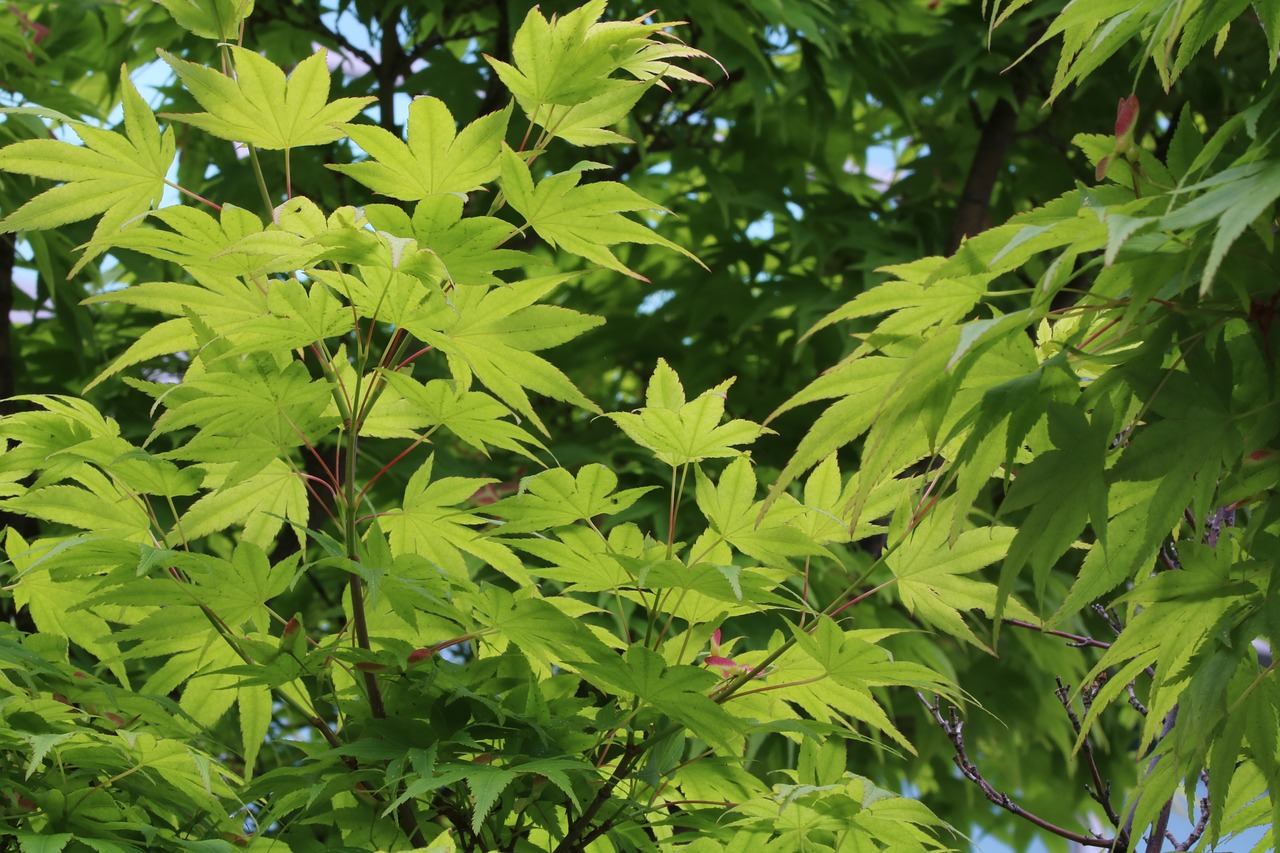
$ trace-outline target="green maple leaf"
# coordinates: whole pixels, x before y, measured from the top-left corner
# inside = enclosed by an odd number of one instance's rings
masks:
[[[3,508],[31,517],[58,524],[64,524],[101,535],[132,539],[144,539],[150,534],[150,519],[142,503],[95,468],[85,466],[76,473],[76,478],[84,487],[62,484],[31,489],[16,497],[0,501]]]
[[[755,500],[758,484],[750,459],[740,456],[727,466],[716,484],[696,468],[696,502],[718,539],[725,541],[745,554],[771,566],[784,567],[788,565],[788,558],[820,554],[835,557],[805,533],[799,523],[805,509],[789,498],[772,504],[768,510],[762,512],[762,502]]]
[[[201,37],[218,41],[234,41],[239,34],[240,24],[253,12],[254,0],[155,0],[166,9],[180,26]]]
[[[524,416],[545,433],[546,429],[536,414],[525,389],[598,412],[598,408],[578,390],[563,372],[535,353],[563,343],[604,322],[601,318],[537,302],[573,274],[558,274],[484,292],[481,288],[464,288],[451,295],[453,311],[446,315],[451,322],[439,330],[422,325],[405,325],[411,332],[449,356],[451,371],[466,386],[472,373],[501,401]]]
[[[159,201],[164,189],[166,176],[176,154],[172,128],[160,132],[155,117],[129,79],[126,67],[121,70],[124,117],[124,135],[76,122],[73,126],[85,146],[51,139],[26,140],[0,149],[0,170],[64,182],[59,186],[41,193],[0,221],[0,233],[54,228],[102,214],[94,235],[95,241],[120,228]]]
[[[642,705],[648,705],[685,725],[692,734],[731,754],[740,747],[743,735],[741,723],[733,718],[724,708],[707,697],[707,693],[718,681],[718,677],[707,669],[685,665],[669,666],[660,654],[637,644],[629,647],[624,657],[606,661],[574,662],[585,677],[594,682],[606,684],[610,690],[634,695]]]
[[[957,690],[940,676],[915,663],[895,661],[889,652],[876,644],[881,638],[896,632],[879,630],[842,631],[833,619],[821,618],[811,632],[792,628],[797,643],[795,650],[778,661],[779,676],[794,685],[778,689],[782,698],[808,711],[818,719],[830,719],[838,715],[848,715],[884,732],[913,754],[914,748],[894,725],[870,690],[890,686],[907,686],[927,692],[955,696]]]
[[[66,638],[102,659],[118,659],[119,652],[111,628],[105,620],[92,611],[77,607],[92,591],[96,584],[92,578],[74,578],[69,580],[55,581],[48,566],[38,566],[44,555],[38,552],[51,540],[36,541],[34,548],[11,527],[5,534],[5,553],[15,569],[18,580],[12,584],[14,605],[20,610],[26,608],[40,632]],[[118,675],[123,676],[124,668],[117,663],[111,668]]]
[[[675,65],[675,60],[685,58],[710,58],[703,52],[686,46],[662,30],[671,24],[646,22],[647,15],[630,21],[599,22],[606,5],[598,0],[567,14],[547,20],[536,7],[530,11],[511,45],[513,65],[488,56],[484,57],[513,95],[530,121],[544,128],[548,134],[578,145],[596,145],[627,141],[625,137],[605,129],[621,120],[650,85],[661,85],[664,77],[707,83],[701,76]],[[626,77],[611,76],[620,70]]]
[[[643,211],[667,211],[634,191],[616,182],[601,181],[579,187],[582,171],[572,171],[551,175],[535,185],[525,159],[504,144],[501,164],[502,188],[509,203],[544,240],[605,267],[646,282],[643,276],[624,265],[608,247],[622,243],[651,244],[674,250],[701,264],[691,252],[653,232],[650,228],[627,218],[622,214]]]
[[[330,169],[343,173],[379,193],[411,202],[441,193],[464,194],[480,188],[499,175],[498,160],[510,113],[510,108],[476,119],[458,134],[453,115],[442,101],[433,97],[419,97],[410,104],[407,125],[407,144],[383,128],[370,125],[348,124],[344,129],[349,138],[370,155],[371,160],[347,165],[328,165]]]
[[[721,424],[728,389],[734,380],[730,379],[686,403],[685,392],[675,371],[660,358],[646,393],[646,406],[634,413],[613,413],[608,415],[633,441],[652,451],[660,461],[673,466],[677,466],[710,458],[723,458],[741,455],[736,446],[754,442],[760,435],[771,431],[753,422],[737,419]]]
[[[517,557],[502,544],[483,538],[471,528],[486,523],[484,519],[462,506],[478,489],[495,481],[484,478],[447,477],[432,481],[434,455],[408,481],[402,510],[384,513],[381,521],[387,533],[392,555],[418,554],[427,558],[455,577],[468,579],[469,575],[463,553],[472,554],[521,583],[532,583]]]
[[[615,515],[630,506],[643,495],[657,487],[644,487],[615,492],[618,482],[617,476],[605,466],[593,463],[582,467],[575,476],[560,468],[548,470],[521,482],[519,494],[496,503],[490,510],[507,520],[501,529],[502,534],[533,532],[572,524],[602,515]]]
[[[273,358],[260,355],[245,360],[229,359],[217,361],[203,373],[191,368],[182,384],[165,400],[169,408],[155,423],[156,434],[194,427],[198,434],[186,444],[188,449],[210,439],[229,438],[235,442],[254,441],[261,451],[274,455],[281,450],[299,446],[334,423],[325,413],[331,401],[330,387],[322,380],[312,380],[305,366],[300,361],[288,361],[282,370]]]
[[[971,631],[962,619],[962,611],[978,610],[988,616],[995,614],[998,594],[996,585],[970,576],[979,570],[1004,558],[1015,535],[1014,528],[991,526],[964,531],[950,543],[952,509],[940,504],[930,512],[901,547],[885,560],[897,579],[896,587],[906,608],[925,622],[961,640],[990,651]],[[1004,603],[1004,612],[1022,619],[1035,620],[1035,616],[1012,597]]]
[[[196,585],[191,591],[197,601],[210,607],[223,621],[239,630],[267,631],[271,623],[266,603],[288,589],[297,577],[298,553],[272,566],[264,550],[250,542],[241,541],[237,545],[230,560],[203,555],[180,556],[177,564],[183,567]]]
[[[617,23],[611,27],[597,23],[606,8],[604,0],[594,1],[563,16],[545,19],[537,7],[530,10],[512,42],[512,57],[515,67],[490,57],[485,57],[502,80],[526,109],[544,104],[571,105],[582,103],[625,81],[609,81],[609,75],[619,67],[616,51],[635,31],[621,31]]]
[[[236,329],[235,344],[227,351],[227,356],[257,352],[285,352],[304,347],[315,342],[347,333],[351,330],[350,311],[331,295],[325,287],[315,284],[308,286],[293,278],[272,282],[267,292],[267,313],[251,320]]]
[[[307,491],[302,479],[281,460],[276,458],[245,479],[233,480],[227,477],[237,467],[235,463],[210,463],[203,465],[207,473],[204,486],[210,490],[185,512],[179,525],[170,534],[171,541],[179,541],[184,536],[191,540],[240,524],[245,525],[242,539],[266,548],[272,548],[285,519],[305,528],[309,512]]]
[[[511,224],[495,217],[481,216],[463,217],[463,199],[452,195],[435,195],[420,202],[414,212],[411,226],[420,244],[431,247],[447,270],[450,280],[457,285],[487,284],[496,285],[503,283],[493,273],[497,271],[533,265],[537,260],[526,252],[509,249],[495,248],[507,239],[511,231]],[[366,211],[373,222],[373,214],[367,206]]]
[[[231,45],[237,74],[234,80],[214,69],[175,57],[162,50],[158,52],[207,113],[164,115],[200,128],[217,137],[266,149],[285,149],[330,143],[344,136],[340,127],[376,98],[343,98],[328,103],[330,77],[323,49],[299,63],[287,80],[281,69],[253,51]]]
[[[440,426],[447,428],[462,441],[488,456],[488,444],[518,453],[536,461],[529,448],[546,449],[540,441],[517,424],[510,422],[511,412],[495,399],[481,392],[464,390],[451,380],[435,379],[424,384],[402,373],[382,371],[391,391],[382,395],[365,421],[363,434],[414,436],[417,429]]]
[[[219,277],[236,276],[255,278],[272,273],[287,272],[309,266],[320,250],[315,246],[304,247],[302,237],[273,225],[265,227],[257,215],[228,203],[219,211],[217,219],[199,208],[175,205],[153,212],[149,217],[162,223],[168,228],[138,228],[90,242],[90,247],[96,249],[125,248],[175,263],[194,273],[208,273]]]
[[[566,583],[566,591],[598,592],[604,590],[613,590],[634,585],[634,576],[623,567],[615,555],[613,542],[603,540],[594,530],[580,526],[568,526],[557,531],[554,538],[540,536],[518,537],[502,540],[513,548],[535,556],[546,562],[547,566],[530,565],[529,572],[535,576]],[[526,515],[521,514],[515,523],[534,528],[539,520],[534,509]],[[506,524],[495,532],[518,533],[520,529],[511,529]],[[494,512],[510,517],[515,515],[505,507]]]

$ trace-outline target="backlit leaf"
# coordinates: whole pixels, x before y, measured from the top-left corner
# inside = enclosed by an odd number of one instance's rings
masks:
[[[207,113],[168,114],[172,118],[200,128],[220,138],[268,149],[284,149],[323,144],[342,138],[344,132],[338,128],[376,98],[343,98],[329,103],[330,74],[327,67],[327,52],[322,49],[299,63],[288,78],[276,65],[253,51],[232,45],[228,48],[235,61],[236,77],[232,79],[214,69],[178,58],[164,51],[159,51],[161,57],[174,71]]]

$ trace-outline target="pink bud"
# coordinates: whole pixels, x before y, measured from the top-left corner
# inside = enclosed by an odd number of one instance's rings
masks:
[[[719,656],[711,655],[704,659],[705,665],[717,668],[723,677],[728,678],[732,676],[746,671],[747,668],[737,664],[732,659]]]

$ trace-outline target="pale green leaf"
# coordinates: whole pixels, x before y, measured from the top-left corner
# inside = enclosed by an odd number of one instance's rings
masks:
[[[154,116],[132,83],[125,68],[120,69],[125,118],[123,135],[78,123],[73,126],[84,143],[84,147],[52,139],[25,140],[0,149],[0,170],[60,181],[64,183],[35,197],[0,221],[0,233],[53,228],[101,214],[106,215],[95,232],[95,240],[110,240],[111,233],[159,202],[176,149],[172,129],[160,132]]]
[[[244,526],[243,538],[263,548],[272,548],[285,518],[305,527],[308,519],[308,501],[306,489],[301,477],[279,459],[273,459],[259,471],[233,484],[223,486],[228,475],[237,466],[233,463],[222,462],[204,466],[208,471],[204,485],[210,491],[193,504],[183,515],[179,527],[170,532],[172,541],[193,540],[238,524]]]
[[[501,532],[505,534],[534,532],[619,513],[655,487],[638,488],[615,492],[618,483],[617,476],[607,467],[594,463],[582,467],[575,476],[563,469],[552,469],[521,481],[518,494],[493,504],[488,511],[505,519]]]
[[[24,853],[61,853],[74,837],[71,833],[40,833],[20,832],[16,834],[20,850]]]
[[[501,148],[510,114],[509,109],[479,118],[458,133],[453,116],[443,101],[429,96],[415,99],[409,106],[407,126],[407,144],[382,128],[370,125],[347,124],[344,129],[348,136],[369,155],[370,160],[348,165],[329,165],[333,169],[347,175],[378,193],[406,201],[415,201],[437,194],[465,194],[481,188],[498,176]]]
[[[510,769],[488,765],[477,765],[467,774],[466,781],[474,800],[472,811],[472,831],[478,834],[485,819],[493,808],[499,796],[516,777],[517,773]]]
[[[495,399],[481,392],[463,390],[453,381],[435,379],[423,384],[402,373],[389,371],[382,374],[393,391],[392,396],[382,395],[364,421],[362,434],[409,437],[416,434],[415,430],[439,426],[450,430],[462,441],[486,454],[490,445],[512,451],[533,459],[531,448],[546,449],[540,440],[510,420],[511,412]]]
[[[467,288],[451,294],[452,311],[441,315],[442,322],[437,326],[410,324],[406,328],[447,355],[456,379],[466,386],[472,373],[505,404],[531,420],[540,430],[546,431],[525,391],[532,391],[594,411],[599,411],[559,369],[533,352],[559,345],[602,323],[602,319],[555,306],[533,304],[573,275],[560,274],[493,289]]]
[[[270,691],[266,686],[257,685],[238,688],[236,692],[242,737],[242,745],[246,780],[252,778],[258,753],[262,744],[266,739],[273,716],[273,702]]]
[[[203,38],[225,42],[235,41],[240,36],[240,24],[253,12],[254,0],[156,0],[170,12],[176,22],[185,29]]]
[[[432,480],[433,456],[410,477],[406,487],[403,508],[383,513],[380,520],[387,533],[392,555],[418,554],[427,558],[455,577],[465,579],[471,576],[463,554],[471,554],[523,584],[532,583],[519,560],[504,544],[483,537],[472,528],[486,523],[484,519],[463,506],[480,488],[494,481],[490,479],[454,477]]]
[[[625,217],[625,213],[648,211],[666,212],[662,208],[619,183],[603,181],[580,186],[581,172],[573,171],[551,175],[535,185],[524,158],[504,145],[501,163],[502,187],[508,202],[540,236],[554,247],[558,246],[602,266],[641,280],[646,279],[622,263],[609,248],[622,243],[652,244],[674,250],[701,264],[691,252],[641,224]]]
[[[255,52],[233,45],[228,47],[235,62],[236,78],[232,79],[214,69],[178,58],[164,51],[159,51],[161,57],[175,72],[206,113],[166,114],[170,118],[185,122],[223,139],[250,144],[265,149],[285,149],[329,143],[343,137],[340,127],[376,98],[343,98],[329,103],[330,74],[327,67],[327,53],[323,48],[296,65],[287,80],[284,72],[273,63]]]
[[[976,610],[990,617],[996,612],[997,586],[968,576],[1003,559],[1016,532],[1011,528],[992,526],[965,531],[949,543],[951,516],[945,508],[935,507],[900,546],[885,561],[897,579],[896,587],[904,606],[923,621],[963,641],[986,648],[963,621],[963,613]],[[1006,606],[1006,612],[1015,612],[1021,617],[1029,615],[1012,600]]]
[[[736,446],[754,442],[760,435],[773,432],[752,422],[738,419],[721,424],[731,379],[705,392],[690,402],[670,405],[684,400],[683,389],[674,373],[664,362],[660,361],[650,385],[657,386],[651,397],[660,405],[649,405],[633,413],[614,413],[607,415],[636,443],[652,451],[660,461],[675,467],[702,459],[734,457],[742,453]]]

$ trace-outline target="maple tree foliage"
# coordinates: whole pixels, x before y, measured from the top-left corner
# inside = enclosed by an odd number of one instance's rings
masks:
[[[743,850],[758,845],[832,851],[965,849],[973,827],[1011,842],[1117,850],[1273,846],[1280,698],[1271,651],[1280,640],[1280,557],[1269,497],[1280,471],[1273,340],[1276,164],[1270,80],[1280,48],[1280,3],[926,2],[681,3],[659,14],[624,2],[484,4],[142,0],[112,5],[13,3],[0,20],[0,226],[0,266],[34,271],[35,292],[5,293],[28,317],[8,327],[0,503],[6,521],[0,633],[0,850]]]

